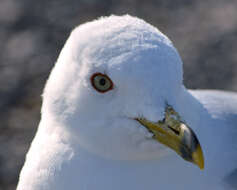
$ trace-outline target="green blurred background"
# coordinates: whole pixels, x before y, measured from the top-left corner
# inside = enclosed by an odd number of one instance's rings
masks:
[[[203,1],[193,0],[120,0],[41,0],[37,1],[29,0],[0,0],[0,120],[0,190],[11,190],[15,189],[18,179],[19,172],[24,162],[24,158],[34,135],[40,118],[41,96],[44,85],[49,74],[65,41],[73,28],[79,24],[104,16],[112,14],[130,14],[139,17],[156,26],[172,40],[180,53],[184,63],[184,83],[189,88],[207,88],[237,91],[237,1],[233,0],[207,0]]]

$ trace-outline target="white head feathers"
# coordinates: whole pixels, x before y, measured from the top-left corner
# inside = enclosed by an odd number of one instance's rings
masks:
[[[138,123],[130,119],[139,116],[143,116],[152,121],[163,120],[165,105],[175,102],[173,94],[178,94],[182,86],[182,62],[176,50],[169,39],[157,29],[149,24],[140,19],[126,15],[124,16],[113,16],[102,18],[98,20],[84,24],[74,29],[66,43],[52,72],[46,86],[43,97],[42,119],[49,120],[56,123],[63,123],[63,127],[71,136],[75,136],[81,146],[92,152],[118,159],[136,159],[156,156],[160,154],[159,149],[164,147],[151,139],[147,140],[149,133],[146,129],[139,127]],[[91,76],[95,73],[106,74],[113,82],[115,88],[105,93],[101,93],[95,90],[91,83]]]

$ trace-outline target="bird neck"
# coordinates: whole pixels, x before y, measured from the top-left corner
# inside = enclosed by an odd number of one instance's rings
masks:
[[[70,183],[76,183],[75,185],[80,189],[86,188],[87,189],[106,189],[121,190],[119,189],[130,190],[132,189],[141,190],[147,189],[152,190],[156,190],[164,186],[169,188],[167,189],[177,189],[177,185],[179,185],[182,180],[195,170],[194,166],[190,165],[186,162],[179,158],[174,154],[171,156],[152,161],[150,160],[137,161],[115,160],[105,159],[103,158],[88,152],[84,149],[80,147],[77,147],[74,155],[70,161],[70,165],[65,163],[65,170],[70,171],[65,173],[69,176],[64,176],[68,179],[72,179]],[[182,175],[178,175],[181,170],[183,173]],[[190,185],[195,182],[190,180]],[[172,179],[172,182],[166,180],[168,179]]]

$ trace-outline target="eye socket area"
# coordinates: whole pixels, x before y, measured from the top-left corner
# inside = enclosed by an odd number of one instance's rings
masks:
[[[108,91],[113,89],[113,83],[111,79],[106,75],[101,73],[95,73],[91,76],[90,80],[91,78],[91,83],[95,90],[96,90],[101,93],[104,93]]]

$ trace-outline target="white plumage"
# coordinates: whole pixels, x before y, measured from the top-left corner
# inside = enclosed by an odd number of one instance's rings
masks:
[[[105,17],[82,25],[73,30],[62,51],[46,85],[43,96],[42,115],[38,130],[27,155],[25,164],[22,170],[17,190],[129,190],[168,190],[172,189],[181,190],[190,189],[194,190],[205,189],[225,190],[236,189],[237,168],[237,95],[233,93],[216,91],[187,90],[183,85],[182,62],[176,50],[169,39],[157,29],[140,19],[126,15]],[[144,117],[151,121],[163,120],[166,104],[171,105],[195,132],[202,146],[205,158],[205,169],[202,171],[190,163],[186,162],[169,149],[152,139],[150,132],[132,118]],[[92,84],[91,79],[94,73],[106,74],[113,81],[113,88],[107,92],[103,93],[96,91]]]

